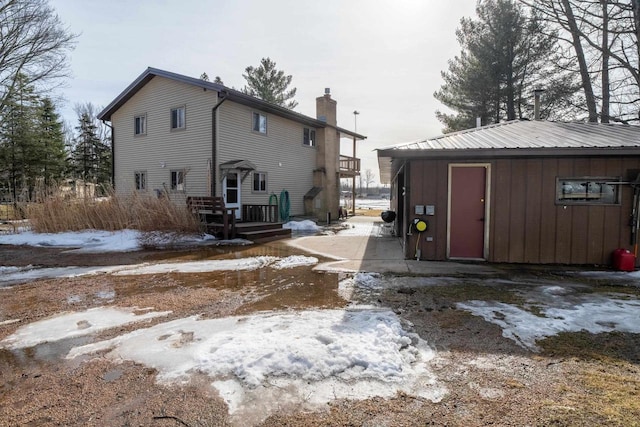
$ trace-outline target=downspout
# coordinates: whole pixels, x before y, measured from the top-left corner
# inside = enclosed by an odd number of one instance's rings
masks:
[[[108,126],[111,130],[111,137],[110,135],[111,143],[111,153],[112,157],[111,174],[111,180],[112,190],[115,191],[115,143],[114,145],[115,138],[114,133],[114,129],[112,125],[107,124],[106,120],[102,120],[103,125]]]
[[[218,102],[212,109],[212,137],[211,172],[211,185],[210,192],[211,197],[215,197],[216,191],[216,183],[217,175],[216,177],[217,145],[217,113],[216,115],[217,110],[228,97],[228,93],[225,91],[218,92],[223,96]]]

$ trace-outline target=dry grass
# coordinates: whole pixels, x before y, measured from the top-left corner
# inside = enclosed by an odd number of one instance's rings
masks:
[[[63,197],[51,196],[38,203],[32,203],[27,206],[27,214],[33,230],[37,232],[50,232],[77,231],[89,229],[106,230],[110,231],[126,229],[134,229],[142,231],[159,231],[194,232],[199,230],[200,225],[196,217],[189,212],[186,207],[175,204],[165,198],[157,198],[152,196],[135,194],[128,196],[118,196],[114,195],[101,199],[67,199]]]

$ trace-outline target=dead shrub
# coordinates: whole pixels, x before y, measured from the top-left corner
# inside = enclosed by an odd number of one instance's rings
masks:
[[[134,229],[146,232],[151,231],[196,232],[201,228],[198,219],[187,210],[186,205],[182,206],[173,202],[167,198],[159,198],[149,195],[135,193],[125,196],[112,194],[107,197],[95,199],[91,198],[81,198],[75,199],[57,195],[52,195],[42,198],[38,203],[30,203],[27,207],[27,214],[33,230],[42,233],[47,232],[51,233],[67,231],[78,231],[90,229],[113,231],[127,229]]]

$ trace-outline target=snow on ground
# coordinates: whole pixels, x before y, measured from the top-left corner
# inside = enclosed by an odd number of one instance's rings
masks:
[[[87,230],[75,232],[47,233],[37,233],[30,231],[24,231],[13,234],[0,235],[0,244],[13,245],[26,245],[40,247],[70,248],[69,252],[85,253],[122,252],[136,251],[142,249],[143,245],[160,248],[175,245],[196,245],[216,240],[214,236],[207,234],[184,234],[159,232],[145,233],[135,230],[106,231],[100,230]],[[237,239],[232,243],[245,244],[249,242],[245,240]]]
[[[529,303],[536,308],[536,314],[514,305],[492,301],[471,301],[457,304],[458,308],[469,312],[503,328],[503,336],[512,340],[522,347],[535,351],[539,350],[535,341],[564,332],[576,332],[584,330],[594,334],[615,331],[640,333],[640,301],[633,299],[622,299],[600,294],[591,294],[575,295],[570,289],[556,286],[546,286],[538,288],[538,298],[532,299],[533,293],[529,293]]]
[[[171,313],[170,311],[160,312],[149,312],[141,314],[136,314],[137,309],[128,309],[112,307],[97,307],[82,312],[64,313],[20,327],[16,332],[0,341],[0,347],[12,349],[24,348],[47,342],[53,342],[75,337],[89,335],[107,329],[139,321],[167,315]]]
[[[445,392],[426,365],[435,354],[417,335],[406,332],[395,314],[387,309],[353,308],[348,310],[320,310],[260,313],[255,315],[217,319],[201,319],[196,316],[164,323],[129,333],[110,340],[73,348],[67,358],[109,350],[103,357],[116,361],[130,360],[158,369],[161,382],[185,382],[194,373],[206,373],[214,379],[213,384],[228,403],[232,415],[241,416],[243,420],[255,413],[264,418],[284,404],[301,404],[316,408],[331,400],[340,398],[363,399],[373,396],[391,397],[399,390],[438,402]]]
[[[314,232],[318,231],[322,228],[313,221],[311,220],[303,220],[301,221],[290,221],[284,224],[283,223],[283,228],[289,229],[297,231],[305,231]]]
[[[377,235],[379,230],[379,223],[371,221],[350,221],[347,223],[348,227],[337,232],[337,236],[366,236]]]
[[[265,256],[224,260],[206,260],[189,262],[173,263],[142,264],[90,267],[70,267],[48,268],[20,267],[0,267],[0,288],[13,284],[48,278],[63,278],[102,274],[111,274],[120,276],[173,273],[203,273],[217,271],[226,271],[253,270],[266,267],[277,269],[285,269],[318,264],[318,258],[298,255],[281,258],[279,257]]]
[[[4,235],[0,237],[0,244],[23,245],[42,247],[82,248],[82,252],[123,252],[139,250],[140,246],[138,241],[142,233],[134,230],[125,230],[113,232],[96,230],[88,230],[79,232],[47,233],[35,233],[31,231],[25,231],[20,233]]]
[[[356,209],[365,209],[388,210],[390,207],[390,200],[382,198],[373,199],[356,198]],[[341,199],[341,206],[351,206],[351,200]]]
[[[10,267],[4,268],[0,267],[0,288],[6,287],[12,284],[22,283],[40,279],[59,278],[66,278],[100,274],[109,274],[124,268],[126,266],[78,267],[64,267],[36,268],[31,265],[26,267]]]

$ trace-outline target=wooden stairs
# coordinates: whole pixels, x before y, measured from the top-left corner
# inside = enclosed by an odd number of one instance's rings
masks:
[[[282,227],[284,223],[280,222],[239,222],[235,224],[236,237],[252,241],[255,243],[262,243],[291,237],[291,229],[287,229]]]

